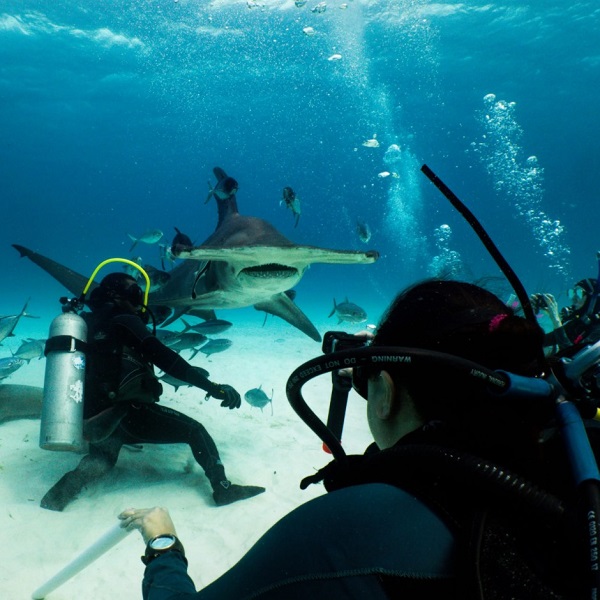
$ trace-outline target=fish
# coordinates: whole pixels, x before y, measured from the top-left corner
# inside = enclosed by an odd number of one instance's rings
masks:
[[[369,243],[372,234],[369,225],[365,222],[357,218],[356,230],[359,238],[363,243]]]
[[[28,364],[31,359],[40,359],[44,357],[45,345],[46,340],[42,339],[27,338],[27,339],[23,341],[15,353],[14,356],[26,361]]]
[[[157,229],[154,229],[145,231],[140,237],[136,237],[131,234],[126,234],[134,241],[129,251],[131,253],[137,244],[137,243],[142,242],[148,244],[154,244],[158,242],[163,236],[163,232]]]
[[[283,197],[279,204],[285,203],[286,207],[290,209],[295,218],[295,223],[294,227],[297,227],[301,213],[300,200],[292,188],[288,186],[283,188]]]
[[[273,389],[270,399],[262,389],[262,385],[260,385],[259,388],[254,388],[248,391],[244,394],[244,398],[251,406],[259,408],[262,412],[265,406],[270,403],[271,405],[271,415],[273,415],[273,407],[272,403],[273,395]]]
[[[0,358],[0,379],[7,378],[23,366],[27,362],[23,359],[16,357],[12,356],[10,357]]]
[[[213,172],[217,180],[217,182],[214,187],[208,181],[209,192],[205,204],[209,202],[213,195],[217,201],[226,201],[235,196],[239,188],[238,182],[226,174],[224,170],[219,167],[214,167]]]
[[[226,350],[232,345],[232,341],[228,339],[222,338],[218,338],[209,340],[200,350],[203,353],[208,357],[212,354],[222,352]]]
[[[303,33],[308,36],[313,36],[315,33],[315,29],[312,27],[308,26],[303,28]]]
[[[378,177],[381,178],[386,178],[390,176],[397,179],[399,178],[399,175],[395,172],[381,171],[383,172],[378,173]]]
[[[191,329],[196,332],[205,335],[217,335],[229,329],[233,324],[228,321],[217,319],[205,321],[192,325],[188,324],[183,318],[181,319],[185,326],[183,331],[185,332]]]
[[[174,331],[165,329],[157,329],[155,336],[164,344],[168,346],[171,344],[176,342],[181,332]]]
[[[365,141],[361,144],[365,147],[373,148],[377,148],[380,146],[379,141],[375,138],[377,138],[377,134],[374,134],[372,138]]]
[[[334,297],[333,303],[334,303],[332,310],[328,316],[330,317],[337,313],[338,319],[338,324],[344,321],[351,323],[361,323],[367,321],[367,314],[362,308],[357,305],[350,302],[346,298],[344,302],[337,304]]]
[[[320,14],[325,12],[327,7],[326,2],[320,2],[310,10],[314,13]]]
[[[297,244],[285,237],[266,220],[239,214],[235,194],[222,201],[217,195],[218,219],[216,229],[200,246],[181,253],[179,258],[185,259],[169,271],[170,279],[161,289],[150,293],[149,307],[167,306],[175,311],[163,325],[172,321],[176,311],[181,315],[190,310],[211,310],[239,308],[251,306],[282,318],[315,341],[320,342],[321,336],[315,327],[298,306],[287,297],[284,292],[297,286],[311,264],[373,264],[380,256],[376,250],[359,251],[331,249]],[[90,278],[20,244],[12,244],[21,256],[32,261],[78,297]],[[99,285],[95,280],[89,287],[89,293]]]
[[[206,342],[208,338],[202,334],[194,332],[181,332],[174,341],[167,343],[168,347],[178,352],[185,350],[193,350],[188,360],[192,360],[197,354],[200,349],[199,347]]]
[[[26,310],[30,299],[28,299],[18,315],[14,315],[0,316],[0,346],[7,337],[14,336],[14,331],[19,321],[22,317],[39,318],[39,317],[27,314]]]
[[[43,393],[43,388],[35,386],[6,384],[0,384],[0,424],[10,421],[22,419],[39,419],[41,416]]]
[[[175,228],[176,234],[172,242],[170,250],[171,254],[176,257],[183,251],[188,251],[193,247],[193,243],[190,237],[182,233],[176,226]]]
[[[304,7],[307,2],[307,0],[295,0],[295,6],[299,8]]]
[[[334,53],[333,55],[329,56],[327,60],[331,62],[333,62],[338,61],[342,59],[342,55],[338,53]]]
[[[181,380],[166,373],[159,377],[160,380],[174,387],[174,391],[177,392],[179,388],[184,386],[189,387],[194,387],[187,382]],[[192,368],[208,379],[210,375],[208,371],[200,367],[194,366]]]

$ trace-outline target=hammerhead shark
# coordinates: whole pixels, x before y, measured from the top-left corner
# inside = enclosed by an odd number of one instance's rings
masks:
[[[316,341],[322,339],[313,324],[286,293],[298,283],[309,266],[314,263],[341,264],[366,264],[375,262],[380,255],[375,251],[360,251],[338,250],[295,244],[284,236],[268,222],[259,218],[241,215],[238,210],[236,196],[237,186],[228,185],[232,181],[221,168],[215,167],[214,172],[218,180],[212,192],[218,207],[218,222],[215,231],[200,246],[179,252],[177,257],[185,259],[169,272],[170,277],[166,284],[149,295],[149,307],[166,306],[174,310],[170,322],[192,308],[209,310],[253,306],[258,310],[280,317]],[[42,268],[75,295],[79,295],[87,282],[87,278],[44,256],[19,245],[13,245],[20,253]]]

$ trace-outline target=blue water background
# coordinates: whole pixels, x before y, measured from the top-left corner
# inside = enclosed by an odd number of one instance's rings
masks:
[[[325,13],[313,13],[314,0],[299,8],[290,0],[269,2],[172,0],[115,2],[3,1],[0,7],[0,187],[2,199],[0,270],[3,282],[0,314],[14,314],[30,296],[30,312],[48,318],[59,311],[58,297],[66,292],[39,268],[19,256],[10,243],[25,245],[88,276],[105,257],[130,256],[128,235],[159,227],[169,242],[177,226],[199,244],[215,229],[216,206],[204,203],[213,167],[220,166],[239,181],[239,211],[267,219],[294,242],[340,249],[377,249],[382,256],[376,264],[364,266],[314,265],[297,287],[297,303],[323,332],[333,301],[346,298],[364,307],[375,322],[399,288],[440,271],[472,280],[491,276],[499,293],[506,298],[511,290],[468,225],[418,169],[426,162],[476,214],[529,291],[552,291],[565,303],[564,289],[583,276],[596,276],[597,227],[600,222],[597,176],[599,166],[600,10],[594,1],[497,2],[355,1],[328,3]],[[302,216],[296,229],[291,212],[280,205],[283,186],[291,186],[302,200]],[[219,317],[260,322],[263,316],[250,309],[219,312]],[[157,247],[139,245],[134,254],[160,267]],[[365,245],[356,235],[357,217],[371,225],[372,239]],[[379,148],[362,146],[376,134]],[[305,35],[304,27],[314,27],[315,35]]]

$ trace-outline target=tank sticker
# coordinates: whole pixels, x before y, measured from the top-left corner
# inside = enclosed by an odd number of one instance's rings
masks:
[[[73,357],[72,362],[73,365],[75,369],[81,370],[85,369],[85,357],[82,355],[77,356]]]
[[[77,403],[81,403],[83,400],[83,381],[77,381],[69,386],[69,398]]]

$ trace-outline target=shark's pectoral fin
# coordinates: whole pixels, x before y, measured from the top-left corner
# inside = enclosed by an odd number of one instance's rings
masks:
[[[80,274],[57,262],[20,245],[13,244],[13,247],[20,253],[21,257],[27,257],[34,263],[43,269],[72,293],[77,296],[81,294],[88,281],[88,277]],[[98,284],[94,282],[89,291],[93,290]]]
[[[253,308],[280,317],[304,333],[317,342],[321,342],[321,337],[314,325],[289,297],[284,292],[273,296],[268,300],[255,304]]]

